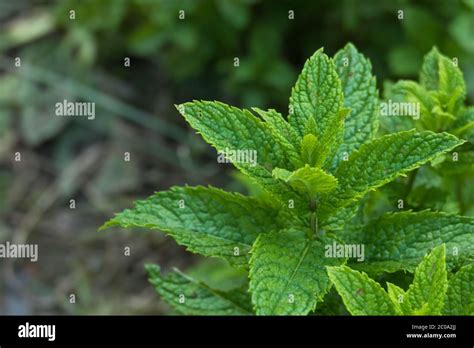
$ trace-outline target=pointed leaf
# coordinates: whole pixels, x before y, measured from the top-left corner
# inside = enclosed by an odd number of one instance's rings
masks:
[[[301,157],[304,163],[306,163],[313,167],[315,166],[318,160],[318,141],[317,137],[313,134],[306,134],[303,138],[301,142]]]
[[[399,287],[394,284],[387,282],[387,291],[389,296],[392,301],[397,312],[397,314],[402,315],[404,314],[407,315],[411,314],[412,310],[408,297],[405,291]]]
[[[278,168],[273,171],[274,176],[290,184],[298,192],[311,198],[314,198],[317,193],[327,193],[333,191],[337,185],[337,179],[331,175],[318,168],[314,168],[307,165],[293,172]]]
[[[349,312],[353,315],[396,315],[397,311],[389,296],[381,286],[375,281],[369,278],[367,274],[353,270],[345,265],[338,267],[327,267],[329,277],[342,298],[345,305]]]
[[[270,126],[246,110],[242,110],[219,102],[195,101],[176,106],[180,112],[193,128],[197,130],[208,143],[215,147],[218,151],[223,152],[230,150],[257,151],[256,161],[252,163],[234,162],[235,167],[261,184],[264,189],[279,198],[281,202],[286,202],[291,199],[296,200],[296,194],[289,186],[273,178],[271,172],[276,167],[291,169],[295,168],[287,158],[293,158],[294,153],[284,143],[280,143],[274,135]],[[295,210],[300,209],[301,204],[295,204]]]
[[[229,106],[223,103],[218,102],[200,101],[195,101],[187,103],[181,104],[177,108],[190,125],[200,133],[205,140],[219,151],[224,151],[225,149],[240,150],[253,150],[258,151],[258,164],[264,166],[274,166],[282,167],[287,166],[286,151],[284,147],[274,138],[270,127],[248,111]],[[235,166],[245,168],[255,166],[253,163],[240,163]]]
[[[338,111],[338,117],[333,117],[331,123],[328,127],[328,130],[318,138],[315,134],[319,134],[316,130],[316,125],[314,119],[310,118],[307,123],[305,129],[306,134],[301,141],[301,156],[304,162],[316,167],[321,167],[326,162],[330,163],[332,160],[339,145],[342,140],[341,136],[343,128],[344,119],[350,111],[350,109],[343,108]],[[328,165],[323,166],[327,167]]]
[[[225,259],[234,265],[246,265],[249,257],[248,253],[257,236],[261,233],[279,229],[281,220],[278,218],[279,212],[272,207],[256,199],[226,192],[215,188],[195,187],[174,187],[170,191],[160,192],[142,201],[137,201],[134,208],[125,210],[117,215],[102,227],[105,228],[113,226],[130,227],[139,227],[160,230],[173,237],[178,244],[186,246],[188,250],[207,256],[215,256]]]
[[[439,155],[452,149],[465,142],[447,133],[435,133],[427,131],[417,133],[415,130],[411,130],[383,136],[361,146],[359,150],[354,151],[347,161],[342,161],[334,174],[339,181],[339,185],[331,199],[323,209],[324,213],[334,212],[336,207],[342,207],[362,197],[368,192],[389,182],[397,177],[426,163]]]
[[[280,113],[272,109],[265,111],[255,107],[251,108],[264,119],[271,129],[274,135],[278,135],[284,138],[288,143],[292,145],[296,152],[298,152],[300,139],[296,132]]]
[[[334,157],[343,140],[344,124],[344,119],[349,113],[351,109],[343,108],[338,111],[336,116],[332,117],[329,123],[326,131],[318,138],[318,142],[317,153],[318,153],[317,160],[315,166],[319,167],[323,166],[324,169],[331,167],[333,162]]]
[[[444,300],[448,284],[445,258],[446,250],[445,243],[433,249],[429,255],[425,257],[415,271],[414,281],[410,286],[407,292],[408,299],[415,315],[441,315],[444,305]]]
[[[313,167],[315,166],[317,161],[318,161],[318,138],[313,134],[306,134],[301,142],[301,158],[303,159],[304,163],[306,163]]]
[[[447,294],[446,295],[444,313],[446,315],[474,315],[474,264],[469,264],[459,269],[457,273],[449,279]]]
[[[462,72],[454,61],[440,54],[436,47],[435,47],[425,56],[420,75],[420,82],[429,90],[435,90],[439,92],[441,101],[448,107],[448,112],[455,113],[463,103],[466,95],[466,87]]]
[[[341,81],[344,97],[344,106],[351,109],[350,114],[346,117],[344,125],[344,140],[339,149],[335,163],[337,165],[346,153],[349,154],[354,150],[360,147],[361,144],[373,139],[378,129],[378,91],[376,87],[376,81],[371,71],[372,69],[370,61],[357,51],[354,45],[348,43],[342,50],[338,51],[334,57],[334,62],[339,77]]]
[[[304,315],[315,309],[316,303],[321,300],[330,288],[330,284],[324,265],[341,265],[346,260],[324,257],[324,244],[333,244],[334,238],[327,236],[323,237],[321,241],[314,239],[309,239],[304,230],[288,229],[263,235],[258,238],[252,250],[252,255],[250,263],[250,290],[252,294],[252,300],[258,315]]]
[[[420,103],[420,120],[423,121],[428,118],[432,118],[431,112],[436,105],[437,107],[437,101],[434,94],[426,89],[421,85],[413,81],[405,80],[400,80],[391,87],[391,91],[393,94],[402,96],[404,102],[416,103]],[[410,116],[416,116],[415,114]]]
[[[179,312],[186,315],[252,315],[250,297],[244,289],[235,289],[228,291],[224,291],[213,289],[205,284],[194,279],[176,270],[165,276],[160,275],[160,267],[156,265],[146,265],[145,267],[148,273],[150,283],[154,285],[156,290],[163,300]]]
[[[441,107],[438,98],[438,93],[436,92],[426,90],[423,86],[413,81],[401,80],[392,86],[392,91],[394,95],[399,95],[403,99],[395,105],[398,105],[400,109],[404,108],[408,111],[412,112],[411,116],[417,121],[416,125],[422,129],[437,131],[445,129],[455,120],[454,116],[448,112],[444,111]],[[419,110],[408,109],[412,106],[410,105],[419,105]]]
[[[369,222],[365,225],[349,229],[341,233],[341,237],[347,244],[365,244],[365,263],[352,263],[351,267],[368,271],[372,273],[391,272],[402,270],[413,272],[415,268],[422,260],[425,254],[431,249],[445,242],[447,253],[446,257],[448,270],[474,257],[474,218],[451,215],[439,212],[403,212],[383,215],[379,219]]]
[[[462,71],[459,68],[454,62],[446,57],[441,56],[438,63],[439,71],[439,87],[438,89],[441,94],[440,99],[445,102],[449,113],[456,113],[461,105],[462,105],[466,97],[466,87]]]
[[[423,86],[428,90],[437,90],[439,85],[439,80],[438,63],[440,55],[439,51],[438,51],[437,47],[433,47],[429,53],[424,57],[423,63],[420,74],[420,81]]]
[[[340,81],[332,61],[328,56],[324,54],[322,48],[316,52],[307,60],[299,77],[292,91],[290,102],[290,109],[289,122],[302,138],[305,134],[305,127],[308,119],[313,118],[316,122],[318,133],[318,137],[327,132],[333,118],[337,118],[339,109],[343,106],[343,96]]]

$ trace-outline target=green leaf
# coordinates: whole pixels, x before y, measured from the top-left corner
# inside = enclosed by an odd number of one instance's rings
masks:
[[[335,164],[339,163],[345,153],[349,154],[354,150],[360,147],[360,145],[374,138],[378,128],[378,92],[376,86],[376,80],[371,71],[372,69],[370,61],[357,51],[354,45],[348,43],[342,50],[338,51],[334,57],[334,62],[339,77],[341,81],[344,98],[344,106],[352,110],[345,120],[344,127],[344,140],[339,149]]]
[[[159,192],[145,200],[136,202],[134,208],[125,210],[106,223],[101,229],[113,226],[130,227],[141,227],[151,229],[160,230],[173,237],[178,244],[186,246],[188,250],[202,255],[219,257],[229,261],[232,265],[243,266],[247,264],[250,249],[257,236],[262,233],[280,229],[280,220],[278,211],[257,199],[243,196],[239,194],[228,193],[215,188],[199,187],[174,187],[169,191]]]
[[[445,177],[452,175],[463,174],[474,173],[474,151],[457,151],[457,157],[455,161],[453,156],[446,156],[442,162],[437,165],[433,165],[436,172]],[[442,199],[446,199],[445,195],[443,195]],[[437,185],[442,185],[441,183]]]
[[[207,142],[213,146],[220,152],[228,150],[257,151],[257,160],[253,163],[232,163],[242,172],[260,183],[264,189],[279,198],[283,203],[291,199],[295,200],[296,193],[282,182],[273,179],[271,172],[275,167],[290,169],[296,169],[287,158],[294,158],[294,151],[288,148],[287,144],[281,142],[275,138],[269,123],[263,122],[248,111],[229,106],[220,102],[194,101],[176,107],[193,128],[197,130]],[[302,204],[295,204],[296,211]]]
[[[265,111],[255,107],[251,108],[264,119],[271,129],[274,136],[281,136],[288,143],[292,145],[296,152],[299,152],[299,144],[300,142],[298,134],[296,132],[280,113],[272,109]]]
[[[343,140],[344,124],[344,119],[349,113],[351,109],[343,108],[338,111],[336,116],[331,118],[326,131],[318,139],[318,156],[316,161],[315,166],[319,167],[323,165],[324,169],[332,166],[334,156],[335,156],[338,149]]]
[[[299,146],[299,142],[298,137],[296,133],[292,127],[284,119],[282,115],[278,113],[274,110],[264,111],[257,108],[252,108],[256,112],[266,121],[265,124],[268,125],[271,130],[274,140],[278,142],[285,150],[286,155],[288,159],[295,168],[299,167],[303,164],[300,157]]]
[[[303,138],[301,142],[301,157],[304,163],[306,163],[314,167],[318,161],[318,141],[317,137],[313,134],[306,134]]]
[[[439,97],[442,103],[448,108],[448,112],[455,114],[462,105],[466,96],[466,87],[462,72],[454,61],[440,54],[436,47],[435,47],[425,56],[420,75],[420,81],[427,90],[434,90],[439,92]]]
[[[340,236],[347,244],[365,244],[365,263],[352,263],[351,267],[368,271],[372,273],[391,272],[402,270],[413,272],[415,268],[422,260],[425,254],[431,249],[440,244],[446,244],[447,256],[447,266],[450,270],[474,256],[474,218],[451,215],[439,212],[422,211],[424,212],[403,212],[383,215],[379,218],[364,225],[345,230]]]
[[[186,315],[251,315],[252,313],[250,298],[245,289],[233,289],[228,291],[224,291],[213,289],[205,284],[194,279],[176,270],[165,276],[160,275],[160,266],[148,264],[145,267],[148,273],[150,283],[153,284],[157,292],[161,298],[179,312]]]
[[[315,118],[310,118],[308,119],[305,126],[304,133],[306,135],[315,135],[319,133],[317,129]]]
[[[190,125],[200,133],[205,140],[219,151],[224,151],[225,149],[240,150],[251,150],[258,151],[258,162],[260,166],[283,167],[289,166],[286,157],[286,148],[275,139],[268,123],[263,122],[247,110],[242,110],[219,102],[199,101],[188,102],[177,106],[177,108]],[[245,168],[255,166],[253,163],[242,163],[234,165],[238,168],[242,167]]]
[[[313,118],[309,119],[305,128],[306,135],[303,138],[301,142],[301,156],[304,162],[316,167],[320,167],[324,164],[326,160],[332,160],[336,150],[342,140],[343,123],[344,119],[351,110],[343,108],[339,110],[338,117],[333,118],[331,124],[326,132],[319,138],[313,134],[317,134],[315,122]]]
[[[237,288],[241,288],[245,287],[248,288],[248,269],[232,267],[225,260],[214,258],[207,258],[201,262],[199,262],[186,268],[186,274],[191,277],[203,282],[210,287],[216,289],[216,290],[227,291]]]
[[[279,232],[275,232],[260,235],[252,250],[252,256],[250,262],[250,290],[252,294],[252,301],[258,315],[305,315],[316,308],[316,303],[321,301],[330,288],[330,284],[324,265],[341,265],[345,260],[324,257],[324,245],[331,245],[334,241],[333,237],[325,236],[320,240],[308,238],[306,231],[293,229],[287,229]]]
[[[337,179],[331,175],[318,168],[314,168],[307,165],[293,172],[290,172],[284,169],[277,168],[273,171],[273,175],[277,178],[289,183],[294,189],[304,195],[306,195],[310,198],[314,198],[317,193],[327,193],[333,191],[337,185]]]
[[[448,288],[446,295],[444,313],[446,315],[474,315],[474,264],[469,264],[459,269],[457,273],[449,279]]]
[[[278,203],[282,209],[289,208],[295,215],[307,213],[308,208],[307,200],[283,181],[275,179],[270,171],[264,168],[256,167],[252,174],[247,174],[263,188],[264,188],[267,193],[278,199]]]
[[[323,228],[325,230],[334,231],[343,229],[346,224],[350,223],[352,219],[356,214],[359,208],[359,203],[355,202],[339,210],[334,214],[330,216],[326,219],[322,220]]]
[[[420,118],[418,123],[415,123],[422,129],[437,131],[448,128],[455,118],[451,113],[446,111],[440,106],[439,98],[439,93],[427,90],[416,82],[401,80],[392,86],[392,92],[403,96],[403,101],[399,103],[400,107],[404,107],[404,102],[410,103],[418,103],[420,106],[419,115],[415,115]]]
[[[452,114],[443,110],[440,106],[435,106],[432,111],[433,117],[437,122],[435,124],[437,128],[433,128],[435,131],[442,130],[447,128],[452,124],[456,117]]]
[[[391,181],[397,177],[426,163],[443,153],[452,149],[465,142],[447,133],[435,133],[427,131],[417,133],[415,130],[411,130],[383,136],[361,146],[359,150],[354,151],[347,161],[342,161],[338,167],[334,175],[339,181],[338,187],[325,207],[320,207],[324,214],[328,214],[336,208],[344,206],[362,197],[368,192],[381,186]]]
[[[292,91],[290,99],[290,109],[289,122],[302,138],[305,134],[305,129],[308,119],[313,118],[316,122],[319,138],[328,131],[334,118],[338,118],[338,113],[343,104],[343,95],[340,81],[333,62],[323,53],[323,49],[319,49],[306,62],[302,71]]]
[[[329,277],[342,298],[345,305],[349,312],[353,315],[396,315],[397,311],[389,296],[381,286],[375,281],[369,278],[367,274],[353,270],[345,265],[338,267],[327,267]]]
[[[401,108],[404,104],[401,103],[419,103],[420,107],[419,111],[419,115],[411,115],[414,119],[419,117],[418,124],[423,125],[422,129],[432,130],[436,130],[440,129],[438,118],[434,117],[433,113],[433,109],[438,106],[438,102],[434,92],[430,92],[422,86],[414,81],[400,80],[391,87],[391,92],[396,95],[400,95],[402,97],[402,101],[397,101]]]
[[[436,46],[431,49],[431,50],[424,58],[423,63],[420,74],[420,81],[423,86],[428,90],[438,90],[439,86],[439,74],[438,70],[439,68],[438,64],[440,56],[440,54]]]
[[[474,107],[469,107],[467,108],[461,112],[457,119],[455,120],[450,129],[449,132],[457,136],[460,136],[464,134],[468,131],[474,128]]]
[[[466,94],[466,87],[462,72],[451,60],[445,57],[441,57],[439,61],[439,91],[441,94],[440,98],[442,102],[444,101],[448,108],[448,112],[456,113],[465,100]]]
[[[408,297],[403,289],[387,281],[387,291],[390,298],[397,312],[397,314],[401,315],[406,314],[406,315],[411,314],[412,310]]]
[[[414,279],[407,292],[409,302],[415,315],[441,315],[444,305],[444,300],[448,284],[447,280],[446,261],[446,246],[443,244],[432,250],[431,254],[427,255],[416,269]]]

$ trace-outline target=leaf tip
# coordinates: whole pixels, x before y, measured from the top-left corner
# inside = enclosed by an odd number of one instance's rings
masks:
[[[113,220],[115,219],[110,219],[110,220],[106,222],[101,226],[99,227],[97,231],[100,232],[101,232],[111,227],[116,225],[117,223]]]

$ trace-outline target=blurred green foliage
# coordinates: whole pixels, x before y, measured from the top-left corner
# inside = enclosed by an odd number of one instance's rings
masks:
[[[294,81],[296,72],[294,65],[299,65],[309,53],[322,46],[332,53],[346,42],[351,41],[374,60],[377,76],[390,77],[414,77],[424,54],[435,45],[448,55],[457,57],[467,72],[470,91],[474,86],[473,73],[474,47],[471,40],[474,30],[474,5],[470,0],[382,1],[359,0],[319,1],[208,0],[196,1],[189,0],[81,1],[61,1],[56,11],[59,24],[78,47],[79,55],[85,63],[99,59],[112,59],[128,54],[153,60],[174,82],[188,84],[190,79],[207,80],[211,88],[216,84],[225,87],[225,93],[245,104],[266,106],[273,101],[281,101]],[[77,18],[73,23],[66,15],[70,9],[75,9]],[[235,69],[233,61],[236,57],[240,59],[239,69]]]
[[[384,89],[384,99],[399,102],[412,102],[419,103],[423,109],[418,120],[411,117],[388,117],[380,116],[382,132],[387,133],[415,128],[454,134],[467,142],[454,151],[439,157],[428,166],[424,166],[413,172],[405,179],[400,179],[391,183],[377,192],[372,193],[366,202],[365,213],[368,216],[376,215],[384,210],[411,209],[419,211],[426,209],[439,210],[455,214],[472,216],[474,212],[474,111],[473,105],[465,105],[464,100],[465,91],[462,71],[455,66],[453,57],[443,57],[434,47],[425,57],[418,81],[401,80],[393,84],[387,83]],[[453,67],[449,74],[449,87],[430,87],[426,75],[426,71],[429,67],[429,61],[435,57],[440,57],[447,68]],[[441,72],[438,77],[441,81]],[[433,66],[437,66],[436,60]]]
[[[3,4],[5,13],[13,13],[12,18],[6,17],[0,40],[3,53],[2,66],[10,65],[5,57],[19,56],[27,62],[69,78],[67,93],[78,98],[96,98],[89,93],[83,93],[77,84],[84,83],[93,89],[106,92],[140,107],[149,108],[149,101],[164,92],[160,87],[162,81],[173,102],[185,101],[191,95],[198,99],[214,98],[249,106],[285,105],[287,94],[296,78],[296,69],[315,48],[324,46],[329,54],[350,40],[371,59],[378,79],[415,78],[424,54],[435,44],[447,55],[457,57],[464,72],[472,101],[474,90],[474,47],[472,39],[474,32],[474,6],[472,0],[433,1],[413,0],[383,1],[357,0],[325,1],[197,0],[67,0],[39,3],[25,11],[25,2]],[[22,138],[34,146],[59,134],[64,128],[64,120],[58,119],[41,122],[42,112],[34,118],[31,110],[45,110],[47,116],[51,102],[64,95],[65,89],[49,91],[54,81],[35,81],[39,86],[4,77],[2,86],[15,94],[14,98],[7,93],[3,95],[10,105],[14,99],[21,112]],[[129,90],[138,84],[147,84],[146,93],[135,95]],[[127,70],[123,66],[123,57],[131,57],[132,68]],[[132,113],[127,117],[138,123],[141,117]],[[160,118],[167,119],[174,110],[167,110]],[[173,132],[164,125],[163,137]],[[74,11],[74,19],[70,18],[70,11]],[[148,126],[149,118],[142,125]]]
[[[140,195],[181,182],[196,183],[205,181],[221,186],[229,185],[244,191],[247,185],[223,178],[208,147],[188,130],[172,105],[193,99],[220,100],[243,107],[254,106],[265,108],[270,105],[285,113],[290,90],[305,59],[322,45],[330,56],[347,42],[353,42],[372,62],[379,89],[383,89],[384,82],[404,78],[416,79],[424,54],[435,45],[447,56],[457,57],[466,81],[470,105],[474,98],[474,0],[317,0],[80,0],[42,1],[17,0],[0,2],[0,241],[9,238],[15,230],[34,232],[51,230],[46,222],[21,227],[19,221],[41,221],[46,214],[63,222],[63,212],[71,195],[77,196],[79,212],[88,217],[89,226],[71,217],[69,229],[90,229],[101,224],[105,217],[129,204],[132,194]],[[420,171],[411,196],[433,203],[430,207],[456,212],[460,207],[430,199],[443,187],[453,195],[458,192],[437,179],[436,173]],[[62,99],[95,101],[98,116],[93,123],[53,117],[54,104]],[[366,199],[380,202],[366,209],[371,212],[393,209],[393,200],[387,193],[375,192]],[[127,166],[120,159],[125,151],[131,151],[134,166]],[[13,162],[12,157],[19,150],[25,160],[23,168]],[[80,174],[84,181],[65,180],[71,172]],[[405,182],[400,181],[387,188],[395,194]],[[461,193],[467,198],[474,197],[472,185]],[[422,184],[431,188],[420,195],[415,194]],[[22,68],[15,67],[15,57],[21,57]],[[124,57],[131,58],[131,67],[124,67]],[[54,192],[46,207],[40,202]],[[147,288],[145,279],[136,289]],[[70,19],[70,10],[75,11],[75,19]],[[170,264],[178,264],[169,258]]]

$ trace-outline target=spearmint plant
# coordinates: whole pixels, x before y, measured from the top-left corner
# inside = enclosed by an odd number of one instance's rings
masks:
[[[425,257],[415,270],[413,282],[406,291],[394,284],[387,282],[387,291],[383,289],[381,285],[368,277],[365,273],[357,271],[345,266],[328,267],[328,274],[347,308],[352,315],[472,315],[474,311],[474,264],[464,266],[453,276],[448,281],[445,261],[446,257],[446,245],[442,244],[432,250],[430,254]]]
[[[466,86],[462,72],[458,66],[458,59],[451,59],[441,54],[435,46],[424,58],[420,73],[419,82],[404,80],[399,81],[391,87],[389,95],[396,97],[401,96],[404,101],[410,102],[414,102],[420,105],[420,117],[415,119],[412,125],[420,130],[447,131],[458,136],[465,136],[469,130],[474,127],[474,107],[465,107],[466,93]]]
[[[177,109],[192,127],[220,153],[226,153],[237,169],[263,188],[267,194],[257,197],[226,192],[214,187],[175,187],[135,203],[134,207],[118,214],[103,226],[140,227],[162,231],[192,252],[223,259],[231,265],[248,271],[248,285],[227,291],[213,288],[178,271],[162,276],[159,266],[146,265],[150,280],[162,298],[182,314],[277,315],[305,315],[315,310],[332,286],[328,271],[334,282],[336,270],[364,269],[372,274],[405,270],[412,272],[433,247],[446,243],[446,262],[449,271],[467,262],[474,253],[474,219],[430,211],[393,213],[362,225],[353,226],[349,220],[357,212],[360,200],[369,192],[413,170],[464,143],[452,134],[413,129],[376,138],[378,123],[378,93],[370,62],[349,43],[331,59],[320,49],[308,59],[291,92],[288,118],[274,110],[244,110],[218,102],[198,101],[177,105]],[[355,259],[348,250],[349,245],[362,246],[366,257]],[[236,155],[257,151],[257,161],[245,161],[245,157]],[[364,292],[360,296],[373,296]]]
[[[417,111],[413,117],[383,117],[384,127],[390,131],[414,128],[421,130],[430,130],[436,132],[447,132],[468,141],[451,153],[440,156],[428,166],[411,173],[405,188],[394,185],[390,187],[412,208],[421,209],[425,208],[440,209],[454,213],[467,214],[473,215],[474,211],[474,192],[468,190],[474,176],[474,106],[465,106],[466,96],[466,85],[457,58],[449,58],[443,55],[434,47],[424,58],[419,77],[419,82],[407,80],[401,80],[386,89],[386,101],[383,105],[391,103],[407,107],[416,106]]]

